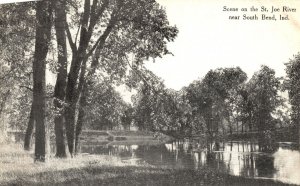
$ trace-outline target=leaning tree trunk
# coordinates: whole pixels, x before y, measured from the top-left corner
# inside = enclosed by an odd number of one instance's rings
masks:
[[[80,138],[79,137],[81,133],[84,120],[85,114],[85,110],[84,112],[85,107],[87,104],[86,100],[87,96],[86,93],[87,95],[87,90],[83,90],[83,93],[80,99],[79,108],[78,118],[76,127],[75,136],[75,153],[78,153],[79,151]]]
[[[68,105],[66,108],[65,116],[66,120],[66,131],[68,143],[68,147],[71,155],[71,157],[74,152],[75,138],[75,128],[77,103],[81,92],[80,88],[76,88],[79,75],[80,68],[83,67],[85,68],[86,56],[86,51],[88,47],[89,42],[91,38],[93,30],[97,22],[98,18],[100,18],[105,11],[109,4],[108,0],[104,1],[98,13],[94,14],[95,9],[93,9],[96,1],[93,1],[92,8],[90,5],[90,0],[85,0],[84,5],[84,10],[81,21],[81,26],[80,39],[78,49],[72,49],[73,55],[69,75],[68,73],[68,78],[66,92],[66,101]],[[117,21],[115,14],[117,12],[114,10],[111,18],[106,29],[99,39],[99,44],[100,48],[104,46],[105,41],[107,37],[113,28]]]
[[[66,94],[66,102],[68,105],[66,108],[65,114],[66,124],[66,132],[68,144],[69,151],[71,155],[72,157],[74,153],[75,137],[74,139],[75,133],[75,121],[76,108],[78,100],[79,99],[75,96],[79,94],[78,93],[76,88],[78,79],[79,77],[79,73],[82,63],[84,60],[86,54],[86,50],[88,46],[91,37],[91,33],[89,33],[87,29],[90,15],[90,0],[85,0],[84,5],[84,12],[81,21],[81,25],[80,39],[78,49],[72,50],[73,54],[71,64],[70,71],[68,75],[67,81]]]
[[[46,128],[45,130],[46,122],[46,87],[46,79],[45,75],[46,69],[46,58],[48,51],[48,47],[50,39],[51,33],[51,10],[49,1],[38,1],[36,5],[36,16],[37,22],[36,29],[36,33],[35,50],[33,64],[33,110],[34,118],[36,122],[35,141],[35,158],[34,156],[35,161],[39,161],[44,162],[46,155]]]
[[[34,117],[33,106],[34,104],[32,103],[29,119],[29,120],[26,131],[25,135],[24,144],[24,150],[30,150],[31,146],[32,134],[33,136],[34,122],[35,122]]]
[[[85,105],[86,107],[86,99],[88,90],[86,89],[88,88],[85,80],[86,66],[87,59],[86,61],[83,61],[80,74],[79,82],[77,92],[75,99],[78,100],[80,96],[80,99],[78,109],[78,114],[77,123],[75,127],[75,148],[74,150],[76,155],[78,152],[79,136],[81,132],[83,124],[84,116],[85,116],[84,109]]]
[[[78,70],[75,68],[79,68],[78,64],[79,62],[81,65],[81,61],[84,59],[82,58],[77,58],[75,63],[77,63],[73,69],[71,65],[71,69],[69,73],[67,86],[66,93],[66,101],[68,105],[66,108],[65,112],[66,126],[66,131],[68,146],[69,151],[71,155],[72,157],[75,151],[75,131],[76,115],[76,111],[78,99],[80,92],[78,88],[76,88],[77,82],[77,80],[79,76],[79,69]]]
[[[66,93],[65,88],[66,90],[67,68],[67,53],[66,36],[65,32],[66,16],[65,9],[66,5],[64,0],[57,0],[55,6],[55,26],[57,42],[58,54],[58,63],[59,65],[57,77],[54,93],[54,104],[55,108],[59,109],[63,109],[63,103]],[[55,125],[54,130],[55,128],[56,144],[56,156],[61,158],[66,157],[65,137],[64,124],[64,118],[61,112],[59,115],[55,116],[54,121]]]
[[[80,138],[79,137],[81,133],[85,115],[84,108],[87,104],[87,99],[89,88],[92,82],[91,81],[92,76],[96,73],[96,69],[99,63],[100,53],[104,46],[106,40],[109,36],[113,29],[116,23],[116,19],[112,18],[109,23],[106,29],[101,37],[101,39],[92,60],[91,67],[86,76],[85,78],[86,65],[86,61],[84,61],[81,70],[77,95],[77,99],[79,96],[80,92],[81,94],[79,102],[79,110],[77,122],[75,129],[75,153],[78,153],[79,140]]]

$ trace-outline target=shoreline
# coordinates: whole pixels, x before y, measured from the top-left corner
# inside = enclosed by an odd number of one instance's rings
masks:
[[[271,185],[292,185],[276,181],[272,179],[257,179],[234,176],[204,167],[198,170],[182,169],[159,168],[148,164],[138,164],[133,161],[125,161],[118,157],[103,155],[96,155],[82,154],[74,158],[60,159],[50,157],[47,163],[33,163],[32,152],[26,152],[22,150],[20,145],[12,144],[5,144],[1,146],[0,173],[0,185],[196,185]]]

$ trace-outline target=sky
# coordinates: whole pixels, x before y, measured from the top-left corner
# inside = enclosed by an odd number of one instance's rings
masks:
[[[147,62],[146,66],[156,74],[163,79],[167,87],[177,90],[204,76],[209,70],[221,67],[233,67],[240,66],[247,74],[249,78],[259,69],[262,64],[267,65],[275,70],[277,76],[285,76],[285,63],[300,51],[300,1],[296,0],[266,0],[262,1],[248,0],[208,0],[156,0],[166,9],[167,15],[171,25],[176,25],[179,30],[178,36],[173,43],[168,44],[169,49],[175,56],[169,55],[156,59],[155,63]],[[286,6],[296,8],[296,12],[289,13],[289,21],[284,21],[280,20],[275,21],[257,20],[228,20],[229,15],[243,15],[243,12],[228,12],[222,10],[224,6],[232,8],[248,8],[247,15],[255,15],[249,9],[252,5],[260,9],[262,5],[266,7],[271,11],[272,6],[278,7],[282,10],[282,6]],[[260,20],[262,12],[256,12]],[[279,19],[279,12],[275,15]],[[286,13],[281,12],[283,16]]]
[[[0,4],[8,3],[17,2],[22,2],[33,1],[37,1],[35,0],[0,0]]]

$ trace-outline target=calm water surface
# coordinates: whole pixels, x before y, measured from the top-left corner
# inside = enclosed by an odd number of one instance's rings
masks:
[[[228,173],[232,175],[248,177],[260,179],[272,179],[281,181],[287,183],[300,184],[300,152],[299,147],[292,143],[284,142],[276,143],[270,147],[257,142],[241,141],[233,141],[222,143],[212,143],[202,142],[195,140],[180,140],[166,143],[161,143],[157,141],[134,141],[130,142],[126,141],[112,142],[102,141],[104,142],[82,142],[80,149],[82,153],[98,154],[105,155],[117,156],[126,161],[134,161],[137,163],[146,163],[160,167],[198,169],[201,167],[207,167]],[[22,141],[23,135],[15,137],[15,141]]]
[[[254,178],[273,179],[288,183],[300,184],[300,149],[291,143],[278,143],[270,149],[268,148],[262,147],[256,143],[250,142],[235,141],[223,143],[212,143],[203,145],[203,143],[189,140],[182,140],[180,141],[175,141],[163,144],[157,144],[153,143],[145,144],[141,144],[133,142],[130,144],[115,143],[104,145],[95,145],[83,144],[81,147],[81,152],[86,153],[118,156],[125,161],[136,161],[139,163],[146,163],[157,166],[172,168],[182,168],[197,169],[201,167],[207,167],[220,170],[229,174],[234,175]]]

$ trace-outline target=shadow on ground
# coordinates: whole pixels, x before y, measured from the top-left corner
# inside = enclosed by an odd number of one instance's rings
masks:
[[[185,169],[176,170],[172,169],[168,169],[130,166],[122,167],[99,167],[91,165],[92,166],[85,167],[78,169],[70,169],[59,171],[42,172],[35,175],[28,175],[24,176],[5,184],[6,185],[73,185],[139,185],[210,185],[252,185],[270,185],[274,186],[285,185],[289,185],[283,183],[272,181],[274,180],[258,180],[232,176],[223,173],[217,173],[210,170],[199,170],[197,171]]]

